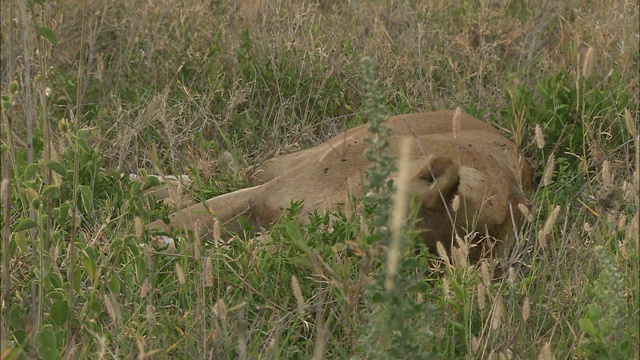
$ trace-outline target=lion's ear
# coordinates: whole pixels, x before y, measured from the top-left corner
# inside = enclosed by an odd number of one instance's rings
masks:
[[[459,165],[454,162],[450,159],[445,157],[431,157],[422,168],[415,173],[412,183],[423,190],[421,191],[413,192],[422,198],[422,202],[425,207],[430,208],[442,207],[444,205],[442,199],[448,205],[458,191],[460,182],[459,169]]]

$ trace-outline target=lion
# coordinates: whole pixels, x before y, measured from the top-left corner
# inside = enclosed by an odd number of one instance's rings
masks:
[[[474,262],[485,256],[505,256],[512,246],[526,207],[525,191],[531,190],[531,171],[514,144],[489,124],[459,111],[438,111],[426,113],[390,116],[384,123],[393,130],[388,139],[390,152],[398,158],[400,142],[407,138],[410,142],[408,195],[418,203],[417,226],[422,240],[431,253],[437,254],[437,243],[441,242],[448,253],[457,242],[455,237],[466,238],[470,245],[469,256]],[[362,153],[370,145],[364,140],[371,136],[366,125],[361,125],[338,135],[317,146],[269,160],[251,179],[251,187],[214,197],[202,203],[197,203],[169,215],[167,224],[160,219],[149,224],[149,228],[167,232],[180,229],[199,230],[201,235],[211,235],[216,223],[232,233],[241,231],[239,219],[255,227],[268,229],[292,202],[301,202],[301,216],[347,208],[350,198],[362,196],[364,189],[364,173],[370,164]]]

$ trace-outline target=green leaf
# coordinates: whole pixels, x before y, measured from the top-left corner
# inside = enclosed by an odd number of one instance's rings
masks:
[[[91,150],[87,140],[84,138],[79,138],[78,141],[78,145],[83,152],[88,155],[89,153],[90,155]]]
[[[28,218],[27,219],[23,219],[18,225],[17,224],[13,230],[14,234],[15,233],[22,231],[27,230],[34,228],[38,226],[37,222],[32,219]]]
[[[67,172],[65,167],[60,163],[53,160],[49,160],[46,165],[54,171],[63,177],[67,177]]]
[[[58,41],[58,38],[54,31],[50,28],[45,26],[41,26],[39,27],[38,28],[38,33],[48,40],[52,45],[56,45]]]
[[[161,181],[159,177],[155,176],[150,176],[145,179],[145,184],[143,190],[144,191],[158,186],[161,185]]]
[[[60,226],[65,226],[67,221],[69,218],[69,212],[70,206],[67,204],[63,204],[58,208],[54,208],[53,210],[53,214],[54,218]]]
[[[139,245],[137,241],[136,242],[135,237],[131,236],[132,237],[125,237],[124,241],[130,252],[137,258],[139,254]]]
[[[97,270],[95,260],[95,259],[87,250],[89,249],[85,249],[84,254],[86,256],[84,256],[82,261],[86,272],[91,281],[94,281],[97,275]]]
[[[41,207],[42,203],[41,199],[38,197],[39,198],[34,198],[32,202],[31,203],[32,208],[35,210],[39,209]]]
[[[62,280],[60,275],[56,273],[52,272],[51,272],[47,274],[47,279],[48,281],[51,285],[53,289],[58,289],[62,288]]]
[[[19,252],[20,254],[24,254],[28,251],[30,243],[31,243],[30,238],[27,234],[26,232],[22,231],[16,233],[15,240],[13,243]],[[15,251],[11,246],[11,242],[10,244],[10,252],[11,250]]]
[[[591,320],[587,318],[582,318],[584,319],[579,320],[579,326],[581,330],[582,331],[587,334],[594,337],[597,336],[597,330]]]
[[[92,207],[93,199],[93,195],[90,188],[88,186],[84,185],[80,185],[78,188],[80,192],[83,207],[84,207],[85,212],[89,213]]]
[[[59,186],[57,185],[50,185],[46,187],[45,187],[40,195],[42,197],[43,197],[58,191],[59,190]]]
[[[58,300],[52,304],[51,309],[51,317],[55,324],[60,326],[64,325],[67,321],[69,316],[69,305],[66,300]]]
[[[91,315],[91,319],[99,315],[101,315],[103,310],[101,305],[100,302],[95,299],[91,299],[88,304],[89,314]]]
[[[375,292],[372,296],[372,302],[375,304],[379,304],[379,303],[383,302],[384,298],[383,294],[380,292]]]
[[[17,80],[13,80],[9,85],[9,92],[10,94],[14,94],[18,91],[19,87]]]
[[[120,282],[116,275],[114,276],[109,283],[109,288],[111,292],[115,294],[119,294],[121,290],[120,286]]]
[[[22,329],[17,329],[13,332],[13,336],[15,340],[15,341],[20,347],[23,351],[28,351],[29,349],[29,335],[27,332]]]
[[[37,171],[40,167],[40,165],[35,163],[31,164],[25,169],[24,175],[24,179],[27,180],[31,180],[34,178]]]
[[[16,328],[20,328],[24,325],[22,321],[22,318],[21,307],[17,305],[13,305],[10,310],[9,313],[9,323],[11,327]]]
[[[58,358],[58,349],[57,340],[51,326],[44,326],[35,336],[35,346],[38,354],[41,358],[46,360]]]
[[[58,231],[57,231],[52,234],[53,244],[56,245],[60,245],[64,240],[64,238],[62,234]]]

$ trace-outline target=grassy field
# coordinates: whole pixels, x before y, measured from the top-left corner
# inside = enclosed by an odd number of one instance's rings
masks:
[[[335,359],[344,358],[631,359],[640,354],[639,269],[639,10],[637,1],[536,0],[454,1],[381,0],[377,1],[292,0],[12,1],[1,2],[2,180],[1,359],[184,359]],[[144,225],[171,211],[153,200],[148,191],[155,181],[146,174],[192,174],[194,197],[199,200],[241,188],[254,167],[274,156],[313,146],[344,130],[370,120],[363,106],[371,80],[363,76],[360,63],[367,56],[376,65],[381,97],[377,104],[393,114],[460,108],[496,126],[520,148],[534,168],[536,189],[530,196],[531,211],[512,260],[500,281],[490,281],[491,262],[469,265],[462,259],[434,269],[432,256],[421,250],[410,227],[405,232],[405,249],[395,289],[385,288],[385,233],[365,219],[319,215],[305,225],[296,215],[297,203],[268,236],[257,240],[240,235],[227,245],[197,238],[182,242],[173,254],[150,246]],[[388,205],[372,210],[370,218],[384,218]],[[121,174],[140,174],[138,181]]]

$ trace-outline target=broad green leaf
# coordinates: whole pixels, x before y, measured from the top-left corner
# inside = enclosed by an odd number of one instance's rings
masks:
[[[80,290],[81,284],[83,281],[83,271],[82,273],[81,269],[76,269],[76,270],[73,275],[74,279],[73,286],[74,284],[74,291],[79,292]]]
[[[13,305],[10,310],[9,313],[9,323],[11,327],[16,328],[20,328],[24,325],[22,321],[22,318],[21,307],[17,305]]]
[[[64,238],[62,235],[59,231],[57,231],[52,234],[53,243],[56,245],[60,245],[64,240]]]
[[[155,176],[148,176],[145,180],[145,185],[143,189],[143,191],[146,190],[159,186],[161,183],[161,181],[159,177]]]
[[[594,325],[591,320],[587,318],[584,318],[579,320],[579,326],[581,330],[591,336],[597,336],[597,331]]]
[[[59,190],[59,186],[57,185],[49,185],[44,188],[41,194],[42,198],[43,197],[56,192]]]
[[[130,252],[137,258],[139,254],[139,245],[138,243],[133,236],[128,236],[124,238],[125,244],[128,248],[129,248]]]
[[[49,160],[46,165],[54,171],[63,177],[67,177],[67,172],[64,166],[60,163],[53,160]]]
[[[121,290],[120,286],[120,282],[116,275],[114,276],[109,283],[109,288],[111,292],[115,294],[119,294]]]
[[[51,326],[44,326],[35,336],[35,346],[39,357],[43,359],[48,360],[58,359],[58,349],[57,340]]]
[[[15,233],[22,231],[31,229],[37,227],[37,222],[32,219],[28,218],[27,219],[23,219],[18,225],[17,224],[13,230],[14,234]]]
[[[31,203],[31,207],[35,210],[39,209],[41,207],[42,203],[41,199],[39,197],[34,199],[33,200]]]
[[[36,173],[40,167],[40,166],[41,165],[33,163],[35,164],[31,164],[25,169],[24,176],[24,180],[32,180],[35,176]]]
[[[85,212],[89,213],[92,207],[93,199],[93,195],[90,188],[88,186],[84,185],[80,185],[78,188],[80,192],[83,207],[84,207]]]
[[[381,292],[375,292],[372,297],[371,299],[374,304],[378,304],[382,302],[384,299],[384,297]]]
[[[100,302],[95,299],[91,299],[89,305],[88,303],[89,313],[91,315],[91,319],[97,316],[102,314],[103,310],[101,305]]]
[[[91,150],[87,140],[86,139],[81,137],[82,138],[78,138],[78,145],[82,151],[86,154],[90,154]]]
[[[31,188],[27,188],[23,191],[25,191],[25,194],[30,202],[31,202],[35,199],[38,198],[39,195],[37,191]]]
[[[16,343],[20,346],[23,351],[28,351],[29,336],[27,332],[22,329],[17,329],[13,331],[13,336],[15,340]]]
[[[9,91],[11,94],[15,94],[18,90],[19,89],[19,85],[16,79],[9,84]]]
[[[28,232],[22,231],[16,233],[14,243],[20,254],[26,254],[29,249],[30,242],[30,238],[27,233]],[[11,242],[10,245],[10,250],[12,250],[11,246]]]
[[[58,208],[54,208],[53,210],[53,214],[54,218],[58,223],[60,226],[64,226],[69,218],[69,212],[70,206],[67,204],[63,204]]]
[[[84,256],[82,261],[86,272],[88,276],[93,282],[96,278],[97,274],[97,270],[95,260],[95,258],[88,253],[85,248]]]
[[[48,40],[52,45],[56,45],[58,41],[58,38],[54,31],[50,28],[45,26],[41,26],[39,27],[38,28],[38,33]]]
[[[78,129],[77,136],[80,138],[86,138],[89,134],[89,130],[85,128],[83,128],[79,130]]]
[[[55,324],[60,326],[64,325],[67,321],[69,316],[69,305],[66,300],[58,300],[52,304],[51,309],[51,317],[55,323]]]
[[[58,289],[62,288],[62,280],[60,276],[60,275],[54,272],[51,272],[47,274],[47,279],[48,281],[51,285],[53,289]]]

